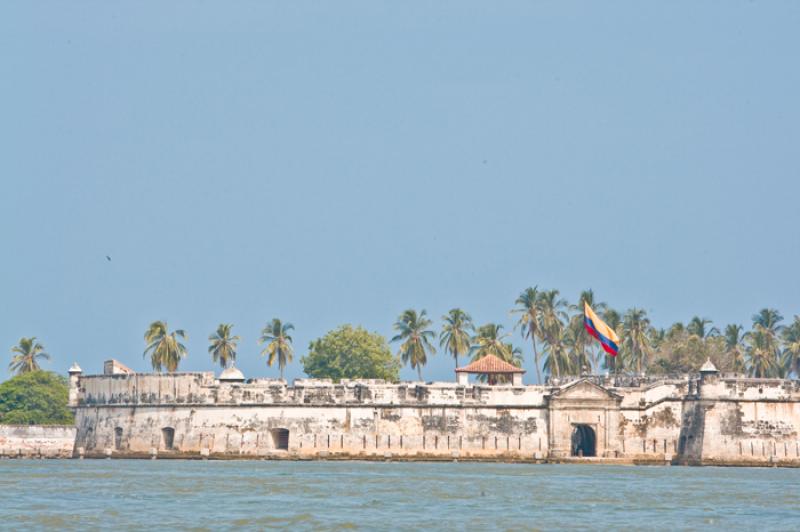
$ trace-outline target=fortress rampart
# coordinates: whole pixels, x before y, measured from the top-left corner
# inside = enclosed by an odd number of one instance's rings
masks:
[[[612,379],[597,377],[546,386],[526,386],[412,382],[396,384],[366,380],[333,382],[309,379],[295,380],[292,387],[276,379],[243,379],[235,369],[232,375],[216,377],[211,373],[83,375],[79,372],[70,373],[70,401],[76,412],[75,456],[98,457],[333,459],[495,460],[522,461],[600,460],[629,462],[746,465],[800,465],[800,383],[796,381],[724,378],[715,371],[705,371],[698,377],[621,385]]]

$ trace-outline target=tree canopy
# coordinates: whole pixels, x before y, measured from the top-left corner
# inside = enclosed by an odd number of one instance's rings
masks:
[[[355,379],[359,378],[380,379],[395,382],[399,380],[400,363],[392,354],[385,338],[377,333],[371,333],[361,327],[354,327],[348,324],[329,332],[325,336],[310,343],[308,354],[301,358],[305,373],[311,378],[330,378],[337,382],[342,379]]]
[[[73,424],[73,416],[68,407],[68,386],[65,378],[51,372],[38,370],[20,374],[0,384],[0,424],[43,425]]]

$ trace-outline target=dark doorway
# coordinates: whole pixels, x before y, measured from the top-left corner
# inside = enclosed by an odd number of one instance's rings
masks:
[[[167,427],[162,429],[162,432],[164,447],[167,450],[172,450],[174,442],[174,435],[175,431],[174,428]]]
[[[271,432],[273,439],[274,446],[278,450],[288,450],[289,446],[289,429],[273,429]]]
[[[120,450],[122,442],[123,430],[121,427],[116,427],[114,433],[114,446],[116,450]]]
[[[589,425],[579,424],[574,427],[571,444],[571,452],[572,456],[588,457],[592,457],[596,456],[596,437],[595,432]]]

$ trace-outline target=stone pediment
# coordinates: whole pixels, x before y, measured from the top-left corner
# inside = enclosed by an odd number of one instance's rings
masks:
[[[621,396],[609,390],[586,379],[582,379],[566,385],[552,392],[552,400],[576,400],[613,401],[622,400]]]

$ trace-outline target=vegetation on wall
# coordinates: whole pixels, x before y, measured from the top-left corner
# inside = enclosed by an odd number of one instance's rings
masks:
[[[73,416],[68,407],[68,386],[65,378],[51,372],[37,370],[20,374],[0,384],[0,424],[43,425],[73,424]]]

